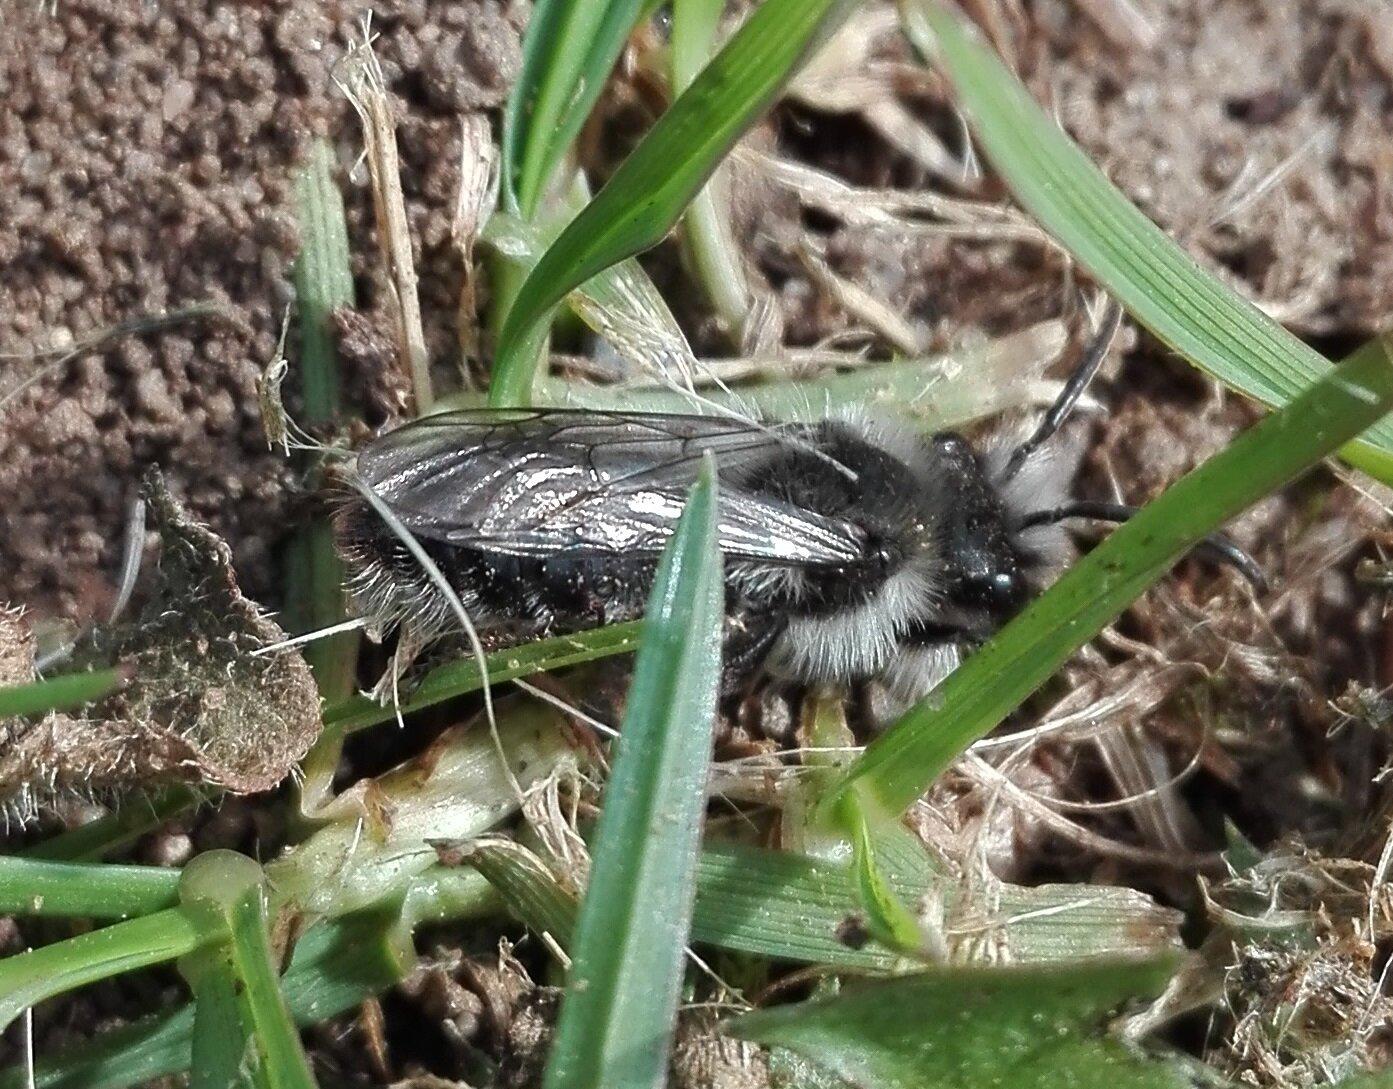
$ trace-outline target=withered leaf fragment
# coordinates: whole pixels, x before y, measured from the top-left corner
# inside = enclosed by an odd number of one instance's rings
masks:
[[[284,639],[286,634],[239,591],[228,546],[207,528],[193,521],[171,496],[157,473],[151,472],[144,483],[145,500],[161,542],[158,591],[140,617],[96,634],[79,652],[79,664],[121,662],[132,673],[130,683],[92,707],[86,716],[52,713],[40,719],[0,722],[0,801],[11,818],[23,820],[64,799],[102,799],[183,782],[247,794],[271,788],[283,779],[308,749],[321,728],[319,696],[309,667],[294,648],[256,657],[251,652]],[[1,644],[24,647],[22,623],[16,614],[0,613]],[[11,683],[32,678],[32,653],[24,662],[10,662]]]

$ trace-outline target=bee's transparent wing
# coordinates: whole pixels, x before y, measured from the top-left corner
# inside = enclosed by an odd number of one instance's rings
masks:
[[[425,417],[375,440],[357,455],[357,474],[415,534],[461,546],[535,557],[659,553],[669,538],[706,451],[714,455],[722,481],[718,512],[718,540],[725,555],[792,565],[848,563],[862,558],[863,536],[855,525],[743,490],[730,482],[783,448],[778,431],[720,417],[565,410],[468,410]]]

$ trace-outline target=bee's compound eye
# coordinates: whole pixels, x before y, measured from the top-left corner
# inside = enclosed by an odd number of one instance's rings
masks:
[[[933,436],[933,444],[936,450],[942,455],[954,459],[960,459],[967,455],[971,448],[965,438],[953,432],[942,432]]]
[[[1025,602],[1029,590],[1024,577],[1016,568],[999,568],[992,571],[980,571],[968,577],[963,584],[966,600],[1002,621],[1015,614]]]
[[[1029,592],[1025,578],[1019,570],[1002,570],[994,573],[989,577],[985,588],[993,610],[1006,614],[1013,613],[1023,605]]]

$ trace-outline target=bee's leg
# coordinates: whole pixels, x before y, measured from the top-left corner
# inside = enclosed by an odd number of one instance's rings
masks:
[[[371,697],[380,704],[385,705],[393,702],[401,687],[400,682],[430,640],[417,626],[405,620],[399,627],[398,641],[387,669],[371,690]]]
[[[723,700],[742,695],[747,691],[754,676],[785,627],[786,619],[773,612],[751,608],[747,605],[739,605],[728,611],[724,627],[721,695]]]

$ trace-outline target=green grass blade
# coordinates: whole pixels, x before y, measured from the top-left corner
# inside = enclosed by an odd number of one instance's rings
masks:
[[[547,186],[602,91],[631,30],[651,4],[643,0],[538,0],[532,10],[524,40],[521,72],[506,105],[502,140],[503,182],[509,205],[529,220],[534,219]]]
[[[43,1000],[116,975],[177,959],[227,934],[198,913],[181,908],[173,908],[75,936],[64,941],[24,952],[0,961],[0,1030],[7,1026],[26,1009]]]
[[[692,929],[693,943],[780,960],[884,971],[902,966],[905,958],[873,941],[853,948],[839,938],[846,922],[864,910],[857,899],[854,874],[847,865],[749,845],[716,843],[703,848],[697,872],[698,890]],[[970,893],[956,877],[932,871],[921,844],[910,841],[902,851],[883,833],[876,841],[877,859],[894,891],[907,903],[919,903],[927,896],[943,904],[950,927],[960,926],[965,944],[989,934],[996,949],[1007,951],[1015,964],[1054,963],[1178,951],[1180,915],[1127,888],[1090,888],[1082,898],[1075,887],[997,885],[990,894],[960,908],[959,898]],[[982,909],[983,898],[992,905],[990,912]]]
[[[796,963],[811,963],[855,969],[888,971],[897,964],[898,955],[871,941],[854,948],[838,939],[839,929],[860,909],[853,890],[854,877],[847,867],[786,852],[733,844],[709,844],[702,852],[698,870],[698,890],[692,930],[693,943]]]
[[[288,1007],[280,991],[279,977],[270,948],[266,882],[261,867],[245,856],[226,850],[213,850],[196,857],[181,874],[180,897],[189,909],[207,912],[225,925],[227,940],[184,959],[180,967],[193,989],[196,1005],[192,1043],[194,1086],[210,1088],[238,1083],[243,1069],[251,1071],[253,1085],[270,1089],[314,1089],[315,1082]]]
[[[569,224],[532,271],[502,325],[489,402],[499,407],[529,403],[536,360],[527,350],[555,307],[569,291],[604,269],[657,243],[672,227],[730,148],[756,121],[849,5],[846,0],[766,0],[662,117],[595,199]]]
[[[511,912],[536,934],[548,934],[564,950],[570,950],[580,901],[573,889],[564,887],[542,858],[517,841],[500,837],[487,837],[465,848],[462,861],[478,870],[498,893]]]
[[[471,656],[446,664],[429,673],[401,704],[401,714],[408,714],[480,689],[485,673],[492,685],[515,679],[634,651],[638,646],[642,623],[635,621],[574,634],[558,636],[490,653],[485,658],[486,670],[481,672],[477,660]],[[326,727],[333,726],[346,733],[395,719],[396,709],[365,696],[356,696],[327,707],[324,716]]]
[[[0,914],[31,915],[44,917],[120,918],[151,914],[174,906],[177,902],[178,871],[159,867],[85,864],[10,856],[0,858]]]
[[[1174,958],[1153,961],[1053,968],[945,968],[933,972],[848,985],[839,995],[747,1015],[725,1026],[735,1036],[797,1051],[861,1089],[917,1089],[922,1086],[951,1086],[955,1089],[994,1089],[1001,1086],[1029,1086],[1035,1089],[1098,1089],[1120,1085],[1142,1089],[1177,1089],[1191,1083],[1178,1068],[1145,1058],[1119,1040],[1107,1038],[1102,1031],[1108,1014],[1131,998],[1159,993],[1174,972]]]
[[[324,921],[311,928],[296,944],[290,965],[282,980],[282,989],[298,1025],[316,1025],[397,983],[408,974],[411,964],[391,934],[396,920],[394,914],[377,911]],[[124,1089],[189,1071],[195,1007],[191,1002],[177,1010],[101,1033],[81,1047],[39,1058],[34,1069],[33,1089]],[[0,1089],[30,1089],[25,1070],[16,1066],[0,1073]]]
[[[892,886],[876,857],[871,826],[855,806],[847,806],[853,849],[853,871],[868,933],[888,947],[924,959],[930,955],[928,941],[913,912]]]
[[[1330,369],[1327,361],[1205,270],[1127,200],[1040,107],[994,53],[976,41],[960,19],[934,0],[900,0],[905,31],[918,49],[938,61],[949,76],[987,156],[1018,199],[1127,310],[1161,340],[1221,382],[1271,406],[1284,405]],[[1386,419],[1341,453],[1352,463],[1393,484],[1393,422]]]
[[[265,886],[258,886],[247,890],[231,904],[227,914],[231,933],[232,966],[231,979],[236,985],[234,993],[250,1027],[258,1065],[263,1073],[265,1084],[276,1089],[313,1089],[316,1084],[288,1006],[282,992],[270,941]]]
[[[77,708],[108,695],[128,679],[129,673],[119,667],[64,675],[13,686],[0,687],[0,720],[12,717],[41,714],[53,711]]]
[[[335,422],[341,407],[341,379],[329,320],[335,308],[354,306],[354,290],[344,203],[334,178],[335,154],[331,144],[320,139],[311,144],[307,160],[295,177],[294,192],[302,244],[294,269],[301,342],[299,366],[303,389],[305,423],[314,426]]]
[[[189,1089],[221,1089],[239,1084],[260,1089],[256,1078],[239,1078],[242,1057],[248,1050],[249,1028],[244,1024],[237,1001],[236,982],[231,971],[225,967],[221,970],[206,970],[197,985],[192,1035],[189,1045]],[[219,949],[225,955],[226,945]]]
[[[721,660],[724,601],[722,562],[716,542],[717,498],[714,465],[708,459],[661,563],[651,597],[622,731],[595,839],[592,870],[577,924],[573,960],[544,1084],[549,1089],[592,1089],[597,1086],[654,1087],[664,1085],[692,908],[693,890]]]
[[[1376,342],[1362,349],[1325,379],[1238,438],[1228,448],[1180,480],[1099,545],[945,681],[937,690],[876,739],[851,768],[831,798],[856,785],[863,799],[891,814],[903,812],[970,743],[990,731],[1042,684],[1072,655],[1208,534],[1383,417],[1393,403],[1393,363],[1384,344]]]
[[[599,273],[570,292],[566,301],[574,313],[638,370],[672,369],[691,358],[691,350],[679,325],[660,292],[636,259],[628,258]],[[562,224],[533,226],[505,212],[493,214],[481,236],[521,277],[530,272],[562,228]]]
[[[847,921],[865,911],[856,894],[854,871],[843,863],[742,844],[707,843],[696,864],[696,895],[691,928],[691,944],[750,954],[779,961],[888,972],[904,965],[906,957],[874,940],[849,944],[841,938]],[[878,860],[894,895],[907,903],[919,903],[926,895],[944,905],[950,928],[958,927],[968,945],[989,933],[994,948],[1007,951],[1014,964],[1053,963],[1173,952],[1179,949],[1179,914],[1156,904],[1142,894],[1125,888],[1090,889],[1082,898],[1075,887],[995,885],[989,895],[968,895],[957,877],[933,871],[922,846],[905,830],[900,845],[882,835],[877,842]],[[543,860],[515,841],[487,836],[466,848],[462,861],[481,870],[512,913],[536,934],[548,933],[563,949],[570,950],[578,900]],[[916,930],[913,941],[916,952],[921,944]],[[981,908],[983,899],[993,906],[989,912]],[[965,894],[971,903],[958,905]]]
[[[298,364],[304,407],[302,423],[312,431],[336,426],[342,411],[342,379],[330,323],[334,309],[354,306],[354,290],[344,203],[335,179],[335,159],[332,145],[322,140],[312,143],[307,160],[294,178],[294,197],[302,245],[294,267],[300,349]],[[327,627],[341,620],[344,614],[343,569],[326,519],[300,527],[287,546],[286,581],[289,595],[284,616],[288,631],[297,634]],[[329,701],[346,697],[353,689],[359,633],[349,631],[319,640],[304,648],[322,695]],[[324,762],[337,763],[331,751]],[[325,747],[334,750],[332,738]]]
[[[752,297],[746,276],[742,253],[733,235],[727,168],[718,168],[692,201],[683,218],[683,239],[690,264],[716,315],[728,334],[738,338],[745,321]],[[709,60],[726,5],[724,0],[675,0],[672,5],[670,47],[673,87],[679,93],[687,87]]]

